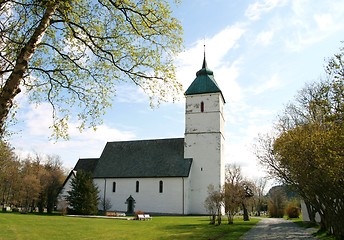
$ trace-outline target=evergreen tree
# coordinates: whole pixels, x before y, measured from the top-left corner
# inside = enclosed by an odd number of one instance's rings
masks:
[[[66,198],[72,208],[75,214],[86,215],[93,215],[97,213],[98,209],[98,204],[99,200],[98,193],[99,192],[98,188],[94,185],[92,177],[89,173],[82,171],[78,171],[75,178],[71,182],[71,186],[72,190],[68,191],[68,195]]]

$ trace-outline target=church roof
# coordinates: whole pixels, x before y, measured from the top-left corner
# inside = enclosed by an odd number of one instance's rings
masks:
[[[213,71],[210,70],[207,66],[205,55],[204,56],[202,67],[196,74],[196,77],[187,90],[186,89],[185,95],[192,95],[206,93],[221,93],[221,95],[224,101],[224,99],[222,93],[216,81],[215,82]]]
[[[99,159],[97,158],[88,158],[86,159],[79,159],[75,166],[73,170],[77,171],[84,170],[82,171],[93,173],[97,164]]]
[[[95,178],[135,178],[150,177],[186,177],[189,175],[192,159],[184,159],[184,138],[176,138],[174,139],[165,139],[145,140],[131,141],[109,142],[106,145],[95,169],[94,174]]]

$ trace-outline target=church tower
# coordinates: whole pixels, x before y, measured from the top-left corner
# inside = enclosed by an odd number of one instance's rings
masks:
[[[186,213],[191,214],[205,214],[207,212],[204,206],[204,201],[208,195],[207,191],[210,184],[214,185],[217,190],[219,186],[223,186],[225,180],[224,171],[224,121],[223,108],[225,100],[221,91],[214,78],[214,74],[207,66],[205,54],[202,67],[196,74],[196,78],[189,87],[185,93],[186,99],[185,128],[184,158],[192,158],[192,166],[190,172],[189,178],[186,184],[185,194],[186,207],[187,205]]]

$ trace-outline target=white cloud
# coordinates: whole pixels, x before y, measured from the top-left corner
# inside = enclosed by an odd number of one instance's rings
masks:
[[[245,26],[239,25],[235,25],[233,26],[229,26],[211,38],[210,39],[206,39],[206,44],[207,60],[212,64],[213,68],[217,68],[223,64],[223,60],[230,50],[238,46],[238,42],[239,40],[245,32],[246,31]]]
[[[268,91],[270,91],[278,88],[282,86],[283,84],[281,80],[278,75],[279,74],[274,73],[271,77],[267,77],[265,78],[269,80],[263,81],[259,81],[259,82],[248,89],[248,92],[251,92],[255,94],[256,95],[262,94]],[[263,76],[260,78],[264,80],[265,76]]]
[[[196,77],[196,72],[201,68],[203,60],[204,42],[206,46],[206,56],[208,67],[214,71],[216,80],[221,86],[221,83],[229,83],[228,79],[224,80],[217,76],[231,76],[232,80],[236,78],[238,74],[238,61],[231,63],[224,61],[224,59],[231,49],[237,46],[239,40],[246,30],[244,26],[239,25],[229,26],[210,38],[196,41],[190,48],[179,55],[177,59],[177,80],[182,83],[184,87],[184,91]],[[223,73],[219,74],[219,72],[227,72]]]
[[[313,4],[313,2],[308,0],[294,0],[291,2],[291,6],[292,13],[284,18],[285,32],[289,35],[286,38],[285,42],[288,49],[294,51],[300,51],[308,46],[318,43],[332,35],[344,30],[344,13],[342,10],[344,7],[344,2],[340,0],[325,1],[317,2],[317,4]]]
[[[48,103],[43,103],[37,106],[30,104],[28,108],[28,110],[25,116],[23,116],[22,122],[23,120],[26,126],[25,131],[31,135],[37,137],[42,137],[48,139],[51,134],[49,128],[53,123],[52,116],[52,108],[50,104]]]
[[[240,71],[241,59],[234,61],[231,65],[227,66],[228,65],[224,65],[219,68],[214,72],[214,76],[223,94],[226,101],[231,102],[231,104],[235,104],[239,103],[243,101],[243,91],[237,81],[239,77],[240,73]]]
[[[117,129],[104,124],[97,126],[97,131],[90,129],[86,129],[81,133],[76,126],[80,125],[76,122],[68,122],[70,139],[71,140],[67,141],[60,140],[56,142],[48,139],[53,132],[49,129],[52,123],[51,106],[47,103],[43,103],[36,107],[29,105],[27,109],[27,113],[21,115],[21,120],[24,124],[24,130],[23,134],[14,135],[11,141],[16,150],[16,153],[21,156],[25,156],[30,153],[54,154],[60,156],[67,168],[71,168],[79,158],[99,157],[107,141],[122,141],[134,139],[136,137],[134,132]]]
[[[96,127],[96,132],[92,129],[88,129],[82,132],[81,132],[77,129],[76,124],[70,124],[71,128],[70,135],[71,133],[71,138],[78,140],[85,141],[87,142],[91,140],[94,141],[106,142],[107,141],[129,140],[134,138],[135,136],[134,132],[128,131],[122,131],[111,127],[104,124],[101,125]]]
[[[121,103],[137,103],[146,102],[148,98],[147,94],[144,93],[143,89],[138,86],[134,84],[128,84],[124,83],[117,86],[116,87],[116,94],[115,101],[117,101]]]
[[[265,0],[261,1],[257,1],[254,3],[248,6],[248,7],[245,12],[245,16],[248,17],[249,20],[255,21],[260,19],[262,14],[267,13],[273,10],[274,8],[282,6],[288,1],[285,0]]]
[[[333,20],[331,15],[329,14],[316,14],[315,13],[314,18],[317,24],[319,30],[322,31],[326,31],[331,28],[332,28],[333,24]]]
[[[268,46],[271,42],[274,35],[274,31],[270,31],[272,30],[268,31],[265,31],[258,34],[256,38],[256,44],[258,44],[264,46]]]

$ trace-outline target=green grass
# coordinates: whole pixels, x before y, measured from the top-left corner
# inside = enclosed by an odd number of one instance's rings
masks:
[[[327,232],[326,231],[322,231],[318,230],[320,229],[318,224],[315,224],[304,222],[303,221],[300,217],[299,219],[293,219],[291,220],[299,226],[305,228],[314,228],[314,233],[311,234],[321,240],[335,240],[335,237],[332,235],[327,234]]]
[[[153,216],[153,221],[133,221],[110,219],[100,219],[43,215],[25,214],[0,213],[0,239],[26,239],[47,239],[52,240],[56,239],[60,240],[65,239],[95,239],[99,240],[104,239],[128,240],[133,239],[180,239],[203,239],[230,240],[239,239],[242,235],[256,224],[260,220],[252,218],[247,222],[242,221],[241,218],[235,220],[233,225],[228,225],[225,220],[221,226],[209,225],[209,221],[208,217],[199,217],[187,216],[173,217]]]

